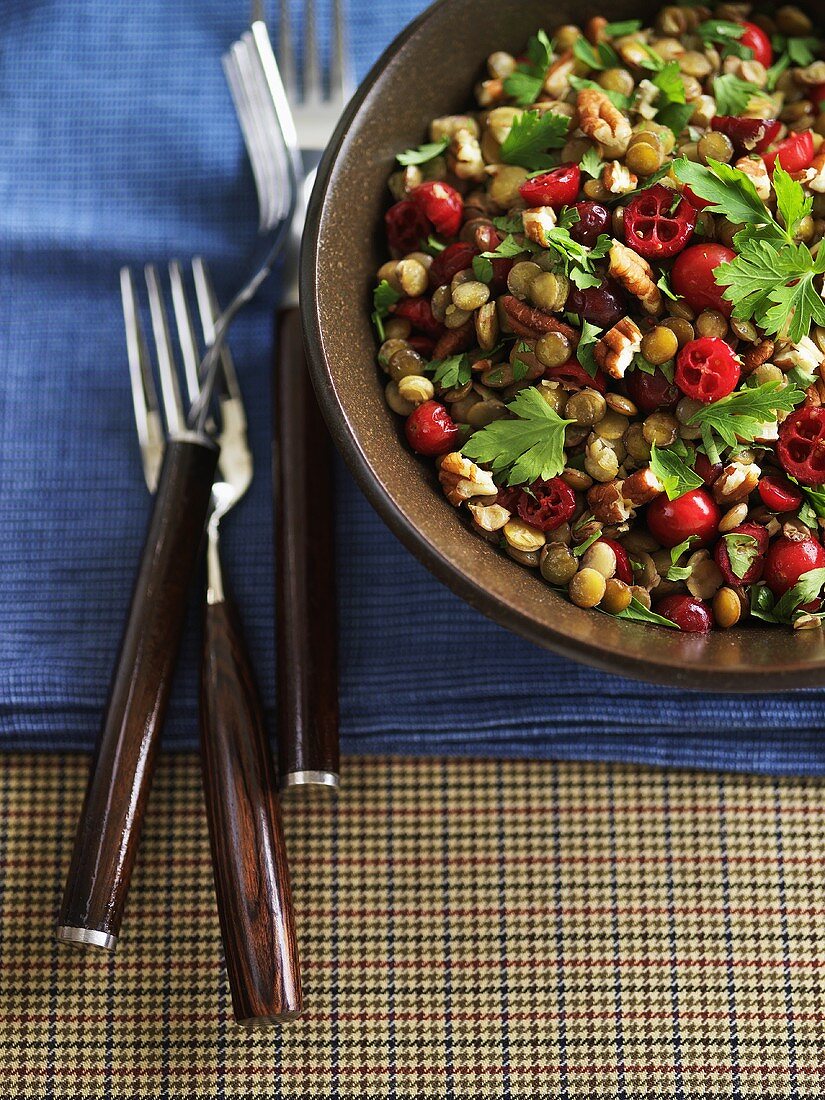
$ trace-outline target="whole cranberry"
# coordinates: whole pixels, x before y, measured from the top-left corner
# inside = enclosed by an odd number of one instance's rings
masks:
[[[434,258],[429,271],[430,285],[435,288],[448,284],[458,272],[470,268],[474,257],[479,254],[478,249],[471,244],[464,242],[457,242],[448,246]]]
[[[617,565],[615,574],[616,578],[627,584],[633,584],[633,571],[629,556],[623,545],[616,540],[603,536],[599,541],[606,544],[612,548],[616,556]]]
[[[675,623],[681,631],[691,633],[707,633],[712,629],[713,619],[711,611],[703,601],[694,597],[685,595],[672,595],[663,598],[656,604],[654,610],[659,614]]]
[[[717,534],[721,513],[713,498],[703,489],[694,489],[673,500],[663,494],[652,501],[647,510],[647,524],[654,538],[664,547],[675,547],[693,535],[698,539],[693,544],[693,550],[709,544]]]
[[[593,201],[583,201],[574,204],[569,208],[579,213],[579,221],[574,223],[569,230],[570,236],[579,243],[587,247],[594,247],[600,235],[608,232],[612,224],[612,215],[608,208],[601,204]]]
[[[766,528],[754,523],[744,523],[735,528],[717,542],[714,552],[715,561],[722,573],[726,584],[736,587],[754,583],[760,579],[764,570],[765,554],[768,548],[769,536]],[[755,548],[752,542],[745,543],[754,550],[754,556],[743,575],[739,576],[732,568],[729,545],[727,535],[734,536],[743,535],[755,540]]]
[[[460,431],[450,416],[445,406],[434,400],[429,400],[418,406],[408,417],[405,423],[405,433],[410,447],[418,454],[429,456],[436,456],[447,453],[454,445]]]
[[[627,312],[626,300],[620,286],[612,280],[607,279],[598,287],[592,287],[582,290],[572,287],[567,300],[567,309],[578,314],[585,320],[605,330],[616,324]]]
[[[438,234],[448,238],[457,235],[461,227],[463,211],[463,200],[458,191],[449,184],[439,181],[427,181],[413,188],[410,194],[410,199],[420,212],[433,226]]]
[[[794,510],[802,504],[803,498],[802,492],[787,479],[777,475],[767,475],[758,482],[758,492],[765,506],[774,512],[780,513]]]
[[[800,541],[794,541],[784,536],[780,536],[773,541],[769,547],[765,563],[764,580],[777,599],[794,586],[802,575],[812,570],[825,567],[825,548],[814,538],[806,538]]]
[[[645,413],[651,413],[660,409],[674,409],[681,396],[676,384],[670,383],[662,371],[656,370],[652,375],[637,369],[629,373],[625,379],[628,395],[641,411]]]
[[[672,269],[671,280],[674,290],[697,312],[707,309],[719,310],[729,318],[733,307],[732,303],[724,298],[725,288],[716,282],[715,275],[717,268],[722,264],[729,263],[736,259],[736,252],[720,244],[709,243],[692,245],[679,255]]]

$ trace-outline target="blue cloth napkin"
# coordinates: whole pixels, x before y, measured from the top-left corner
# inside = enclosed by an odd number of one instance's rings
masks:
[[[132,423],[117,279],[119,265],[204,253],[210,260],[220,292],[234,286],[255,231],[257,205],[219,55],[245,26],[247,0],[72,0],[0,0],[0,100],[4,107],[0,155],[0,732],[3,748],[89,748],[94,742],[148,511]],[[337,492],[343,740],[346,751],[572,757],[796,773],[825,773],[825,691],[756,698],[706,696],[669,691],[607,676],[535,648],[481,617],[434,580],[393,538],[340,467]],[[268,709],[274,704],[273,583],[268,455],[268,371],[272,341],[270,296],[245,311],[233,328],[232,343],[247,400],[257,473],[251,492],[225,527],[229,565]],[[419,0],[351,1],[352,45],[360,76],[402,25],[424,6]],[[172,748],[193,745],[197,735],[197,623],[191,616],[165,739]]]

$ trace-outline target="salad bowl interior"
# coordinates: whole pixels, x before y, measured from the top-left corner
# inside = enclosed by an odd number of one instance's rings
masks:
[[[518,54],[534,31],[603,15],[613,22],[634,17],[650,21],[662,5],[648,0],[560,0],[551,6],[537,0],[503,4],[498,0],[439,0],[394,41],[366,78],[344,116],[322,162],[310,205],[302,257],[301,296],[306,345],[316,390],[333,438],[367,497],[402,542],[445,584],[490,618],[542,646],[610,672],[681,687],[728,692],[760,692],[815,686],[825,680],[825,635],[821,629],[792,630],[754,624],[702,635],[681,633],[577,608],[545,584],[535,571],[526,570],[471,533],[458,512],[443,497],[431,462],[416,457],[403,442],[402,421],[386,406],[376,361],[376,341],[370,318],[375,272],[385,258],[383,215],[389,203],[387,181],[397,152],[424,142],[431,118],[467,109],[487,55],[500,48]]]

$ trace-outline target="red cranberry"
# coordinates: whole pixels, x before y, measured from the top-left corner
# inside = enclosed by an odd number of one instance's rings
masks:
[[[758,485],[758,491],[765,506],[774,512],[781,513],[795,510],[802,504],[803,494],[785,478],[774,475],[767,475],[761,479]]]
[[[800,541],[793,541],[783,535],[773,540],[768,550],[764,571],[764,580],[777,599],[795,585],[802,575],[812,570],[825,567],[825,548],[813,538],[807,538]]]
[[[703,601],[694,597],[685,595],[670,595],[658,601],[654,609],[659,614],[676,624],[681,631],[688,633],[707,633],[712,629],[713,619],[711,611]]]
[[[808,130],[792,134],[776,145],[772,151],[763,154],[763,159],[772,177],[777,161],[789,173],[799,172],[811,166],[815,153],[812,133]]]
[[[806,486],[816,486],[825,483],[825,408],[806,405],[790,414],[780,426],[776,450],[781,464],[785,471]]]
[[[664,493],[648,505],[647,514],[648,526],[655,539],[664,547],[674,547],[692,536],[697,536],[697,541],[693,543],[693,548],[697,549],[710,543],[717,534],[721,513],[713,498],[703,489],[694,489],[671,501]]]
[[[438,234],[448,238],[457,235],[462,225],[463,213],[463,199],[456,189],[448,184],[438,181],[431,181],[420,184],[410,192],[410,199],[433,226]]]
[[[679,201],[674,211],[674,192],[662,185],[658,184],[644,191],[630,202],[625,209],[624,232],[627,244],[642,256],[653,258],[672,257],[683,250],[692,236],[696,222],[697,210],[685,199]]]
[[[457,242],[448,246],[434,258],[429,270],[430,282],[433,289],[450,283],[456,274],[471,267],[473,258],[478,255],[478,249],[466,242]]]
[[[435,345],[435,340],[431,337],[418,334],[407,337],[406,342],[411,348],[426,359],[431,360]]]
[[[574,223],[569,230],[570,236],[579,243],[587,247],[594,247],[600,235],[609,232],[612,225],[612,216],[610,210],[602,204],[591,201],[582,201],[571,206],[579,215],[579,221]]]
[[[736,257],[736,253],[731,249],[719,244],[697,244],[688,248],[679,255],[672,268],[671,279],[674,290],[698,313],[706,309],[718,310],[730,317],[733,304],[722,297],[726,289],[715,282],[716,269],[722,264],[732,262]]]
[[[752,22],[740,20],[740,25],[745,29],[739,39],[741,45],[749,48],[753,51],[754,59],[759,62],[767,69],[771,66],[773,59],[773,52],[771,40],[762,28]]]
[[[549,206],[557,210],[563,206],[573,202],[578,194],[579,190],[581,171],[576,163],[568,163],[526,181],[519,188],[520,194],[528,207]]]
[[[612,548],[616,556],[617,565],[615,574],[616,578],[627,584],[633,584],[633,571],[629,556],[623,545],[616,540],[602,536],[601,541]]]
[[[578,314],[585,320],[605,330],[616,324],[627,312],[626,302],[620,286],[612,280],[607,279],[598,287],[592,287],[581,290],[573,286],[568,296],[566,309]]]
[[[566,362],[555,367],[549,367],[544,370],[544,379],[559,382],[565,390],[575,391],[585,388],[593,388],[604,394],[607,388],[606,380],[602,371],[598,370],[595,376],[591,377],[577,361],[572,358]]]
[[[749,119],[732,116],[716,116],[711,121],[711,128],[715,131],[724,133],[732,142],[736,155],[744,156],[754,153],[760,154],[776,139],[782,125],[779,119]]]
[[[414,329],[419,331],[428,336],[437,337],[442,333],[444,327],[433,315],[429,299],[423,298],[403,299],[393,307],[394,315],[408,320]]]
[[[408,200],[402,200],[391,207],[384,216],[389,247],[397,254],[405,254],[419,249],[431,231],[429,222],[416,204]]]
[[[756,556],[743,576],[739,577],[732,569],[729,548],[726,537],[721,537],[716,546],[714,553],[715,560],[723,575],[726,584],[736,587],[754,583],[761,578],[765,563],[765,554],[768,548],[769,536],[765,528],[753,523],[744,523],[729,532],[730,535],[745,535],[755,539],[757,544],[755,550]]]
[[[625,382],[628,394],[632,400],[642,412],[649,413],[661,409],[670,409],[675,408],[681,396],[677,387],[668,381],[663,372],[657,369],[652,375],[638,369],[630,372],[625,378]]]
[[[445,406],[434,400],[430,400],[421,404],[410,414],[405,423],[405,430],[408,443],[416,453],[428,456],[437,456],[451,451],[461,431],[450,416]]]
[[[529,491],[523,491],[520,495],[517,507],[519,516],[526,524],[546,532],[552,531],[571,519],[576,509],[576,499],[574,491],[559,476],[546,481],[540,479],[533,482],[529,487]]]
[[[738,383],[741,372],[739,363],[729,344],[717,337],[702,337],[686,344],[678,353],[674,380],[681,391],[690,398],[705,403],[718,401],[732,393]]]
[[[701,477],[705,486],[711,486],[717,479],[722,471],[723,467],[721,462],[712,464],[705,454],[699,452],[696,456],[694,464],[694,469],[697,475]]]

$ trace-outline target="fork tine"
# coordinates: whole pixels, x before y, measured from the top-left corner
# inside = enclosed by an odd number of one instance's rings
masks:
[[[249,82],[245,75],[245,59],[247,47],[243,39],[234,44],[221,60],[235,106],[254,176],[259,204],[259,228],[264,231],[271,223],[274,215],[272,192],[269,182],[270,169],[268,164],[267,151],[269,144],[261,129],[259,113],[255,110],[249,92]]]
[[[208,346],[215,340],[215,322],[220,314],[220,308],[206,261],[200,256],[193,258],[192,265],[198,309],[205,342]],[[221,354],[221,363],[223,379],[227,394],[234,399],[241,399],[241,394],[232,356],[227,343],[223,343]]]
[[[243,77],[249,81],[249,93],[263,128],[270,169],[268,182],[273,198],[274,220],[285,220],[290,213],[292,196],[300,176],[300,165],[297,133],[278,67],[265,25],[259,22],[245,37],[247,44],[247,63],[242,72]]]
[[[349,99],[353,90],[353,82],[349,60],[349,54],[345,0],[333,0],[332,9],[333,13],[332,44],[330,63],[330,83],[329,94],[331,100],[343,103]]]
[[[304,0],[304,25],[303,102],[316,102],[323,99],[320,56],[319,52],[315,6],[314,0]]]
[[[194,403],[198,396],[200,389],[198,371],[200,360],[197,337],[188,304],[181,265],[178,261],[170,261],[169,272],[173,305],[187,388],[190,403]]]
[[[145,266],[145,275],[149,297],[150,312],[156,347],[160,380],[167,425],[170,433],[179,433],[185,428],[185,418],[166,313],[156,268],[150,264]]]
[[[286,93],[291,102],[297,100],[298,92],[294,50],[292,37],[290,7],[290,0],[280,0],[279,17],[278,53],[280,61],[279,67]]]
[[[164,447],[164,434],[148,350],[140,321],[136,295],[131,269],[124,266],[120,272],[121,292],[126,333],[128,359],[135,419],[145,479],[151,493],[156,491]]]

